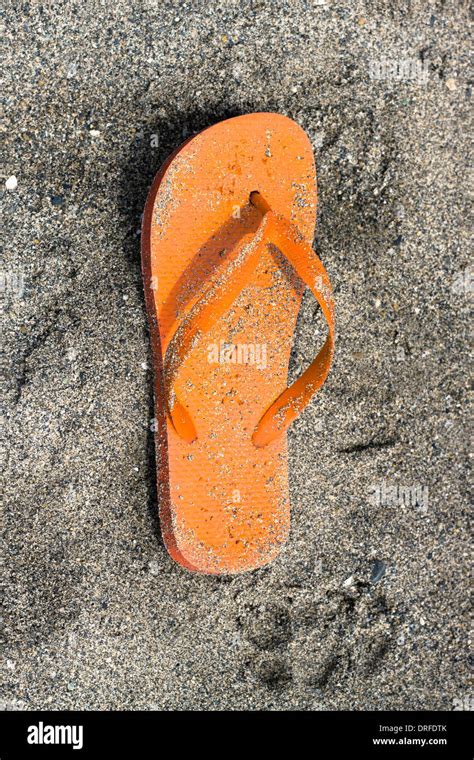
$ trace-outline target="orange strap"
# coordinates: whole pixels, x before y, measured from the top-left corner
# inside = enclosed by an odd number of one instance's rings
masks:
[[[260,194],[255,192],[251,194],[250,201],[262,213],[262,219],[256,233],[244,236],[232,252],[230,261],[223,272],[212,285],[207,288],[178,326],[166,348],[164,364],[164,372],[168,413],[175,430],[180,437],[191,443],[198,436],[190,415],[177,398],[173,388],[180,367],[192,349],[230,307],[252,276],[259,258],[269,243],[274,244],[289,261],[301,279],[310,289],[320,305],[328,325],[329,332],[323,347],[306,371],[270,405],[261,418],[252,436],[253,443],[258,447],[263,447],[282,434],[303,410],[314,394],[323,384],[329,372],[334,350],[334,305],[329,277],[322,263],[294,226],[271,210]]]

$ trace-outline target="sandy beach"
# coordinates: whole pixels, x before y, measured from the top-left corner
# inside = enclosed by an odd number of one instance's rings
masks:
[[[4,553],[7,559],[6,644],[2,697],[5,709],[194,710],[452,710],[469,701],[468,672],[468,317],[472,302],[468,215],[472,182],[468,159],[468,115],[471,102],[468,2],[404,0],[341,3],[310,0],[174,2],[86,0],[82,3],[6,3],[6,104],[7,130],[2,184],[5,242],[1,299],[6,362]],[[186,572],[169,558],[160,535],[155,478],[151,357],[140,267],[140,221],[148,189],[162,162],[186,137],[223,118],[255,111],[278,111],[296,120],[310,135],[317,164],[319,203],[315,246],[335,286],[337,333],[335,361],[327,384],[289,431],[292,528],[289,542],[273,565],[241,576],[207,577]],[[290,379],[307,366],[325,329],[319,308],[307,292],[300,312],[290,366]]]

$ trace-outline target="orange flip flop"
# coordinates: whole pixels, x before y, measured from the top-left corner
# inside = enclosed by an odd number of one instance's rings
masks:
[[[190,138],[164,163],[153,184],[145,208],[142,233],[142,264],[155,367],[156,443],[160,513],[164,541],[171,556],[189,570],[213,574],[236,573],[257,568],[273,560],[288,536],[290,517],[286,430],[326,379],[334,352],[334,307],[330,282],[322,263],[311,248],[316,218],[316,177],[312,149],[306,133],[289,118],[273,113],[256,113],[225,120]],[[328,337],[311,366],[287,389],[287,374],[294,329],[305,284],[318,300],[328,325]]]

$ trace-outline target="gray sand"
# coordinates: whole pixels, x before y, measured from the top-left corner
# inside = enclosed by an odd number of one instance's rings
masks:
[[[6,257],[2,282],[7,364],[6,548],[8,575],[4,704],[10,709],[66,708],[131,709],[454,709],[469,700],[467,601],[467,373],[464,365],[472,291],[467,270],[469,192],[467,122],[470,103],[467,2],[422,0],[285,1],[163,2],[148,0],[90,0],[79,3],[7,2],[7,148],[3,182],[14,174],[19,185],[4,192]],[[336,287],[338,337],[335,364],[325,389],[292,428],[290,436],[293,519],[291,540],[273,566],[243,576],[215,578],[191,575],[172,562],[162,545],[156,513],[150,356],[139,261],[140,217],[149,184],[165,156],[188,135],[224,117],[259,110],[280,111],[297,120],[310,134],[317,159],[320,200],[316,246]],[[305,297],[294,347],[291,378],[308,364],[324,326],[313,299]],[[386,63],[409,60],[397,70]]]

